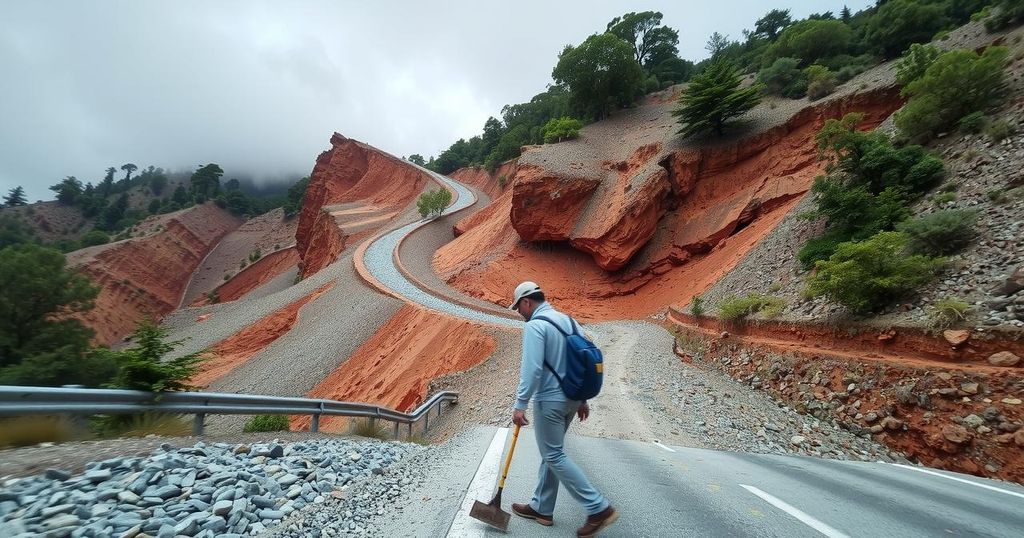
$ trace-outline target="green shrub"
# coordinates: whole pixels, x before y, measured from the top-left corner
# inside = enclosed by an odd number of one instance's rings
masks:
[[[257,415],[250,418],[243,427],[243,432],[261,432],[284,431],[289,429],[289,421],[287,415]]]
[[[507,176],[503,174],[503,175],[498,176],[497,181],[498,187],[499,185],[499,189],[503,189],[506,185],[508,180]]]
[[[1001,204],[1008,201],[1008,197],[1004,189],[992,189],[994,190],[989,190],[986,194],[990,201],[997,204]]]
[[[987,121],[986,115],[980,111],[975,111],[961,118],[958,123],[958,127],[961,132],[972,134],[980,133],[986,127]]]
[[[720,318],[724,320],[740,320],[745,318],[750,315],[760,312],[767,317],[773,317],[779,314],[785,306],[785,302],[782,298],[757,294],[748,294],[746,297],[740,297],[730,296],[725,299],[720,306]]]
[[[86,247],[105,244],[110,242],[110,236],[106,233],[100,230],[92,230],[84,235],[81,240],[81,246]]]
[[[583,126],[582,121],[569,117],[563,117],[549,120],[542,128],[542,135],[545,143],[556,143],[565,140],[573,139],[578,137],[579,131]]]
[[[248,265],[248,261],[244,259],[242,260],[241,260],[239,265],[239,269],[243,269]]]
[[[907,255],[908,236],[898,232],[882,232],[864,241],[843,243],[828,260],[816,262],[818,272],[809,281],[807,291],[810,296],[824,296],[856,313],[867,313],[894,301],[934,278],[943,265],[945,260],[918,255]]]
[[[1005,120],[1000,119],[995,121],[989,122],[984,129],[986,135],[994,142],[1000,142],[1014,134],[1016,130],[1014,126]]]
[[[439,216],[448,206],[452,200],[452,193],[446,189],[442,188],[423,193],[419,198],[417,202],[417,207],[422,217]]]
[[[836,73],[836,77],[840,83],[848,81],[867,70],[867,66],[861,65],[850,65],[840,68]]]
[[[952,192],[941,192],[934,195],[931,199],[934,204],[938,207],[940,207],[956,199],[956,193]]]
[[[938,301],[932,306],[929,312],[929,318],[931,326],[937,329],[946,329],[962,322],[966,320],[971,308],[970,304],[961,300],[946,298]]]
[[[831,72],[828,68],[820,65],[813,65],[803,70],[808,80],[807,91],[807,95],[809,99],[816,100],[826,96],[834,92],[837,85],[837,80],[835,74]]]
[[[807,89],[807,77],[799,68],[800,60],[796,58],[783,57],[777,59],[769,66],[760,71],[757,78],[758,82],[764,85],[766,93],[795,99],[803,96]]]
[[[1004,47],[989,47],[980,55],[973,51],[960,49],[944,53],[930,65],[922,76],[905,87],[903,93],[911,98],[902,109],[895,114],[895,122],[902,134],[909,139],[927,139],[952,126],[967,114],[986,110],[1000,102],[1005,94],[1006,74],[1004,70],[1008,57],[1008,50]]]
[[[1018,24],[1024,21],[1024,5],[1018,0],[999,0],[994,5],[998,8],[997,12],[989,18],[985,20],[985,26],[988,31],[992,32],[1006,28],[1014,24]],[[980,18],[984,18],[988,16],[991,10],[988,6],[980,13]],[[971,20],[975,20],[973,16]]]
[[[806,270],[813,267],[818,260],[826,260],[834,253],[840,244],[850,240],[849,234],[841,230],[833,230],[819,237],[808,240],[800,250],[797,255],[798,259]]]
[[[695,295],[691,301],[690,306],[690,311],[693,316],[698,318],[703,316],[705,312],[704,305],[704,299],[699,295]]]
[[[913,43],[927,42],[937,32],[945,28],[950,22],[945,13],[945,7],[937,3],[923,2],[916,0],[890,0],[880,6],[867,22],[864,42],[888,58],[894,58],[901,54]]]
[[[249,255],[249,261],[252,262],[258,261],[262,256],[262,254],[261,249],[257,248]]]
[[[169,330],[148,320],[139,321],[132,335],[133,347],[119,350],[95,349],[92,354],[108,357],[116,362],[119,368],[117,374],[107,387],[156,392],[182,391],[196,389],[189,381],[198,371],[202,362],[207,358],[202,352],[189,354],[169,359],[168,355],[183,343],[183,341],[165,341]]]
[[[965,210],[947,210],[936,212],[905,221],[897,225],[897,230],[907,235],[911,252],[915,254],[922,254],[930,256],[939,256],[952,254],[966,247],[973,239],[976,233],[975,227],[978,216],[977,211]]]
[[[906,86],[923,76],[928,68],[934,63],[941,53],[940,49],[929,44],[924,44],[914,43],[910,48],[896,64],[897,77],[897,82],[902,86]]]
[[[388,428],[379,421],[370,419],[353,420],[351,428],[352,433],[359,436],[378,439],[387,439],[389,436]]]

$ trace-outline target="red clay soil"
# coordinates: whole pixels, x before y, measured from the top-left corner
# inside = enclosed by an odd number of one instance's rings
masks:
[[[251,359],[279,338],[291,330],[297,321],[302,307],[321,296],[333,287],[335,282],[331,281],[309,294],[272,313],[212,347],[208,354],[210,358],[202,364],[201,370],[189,382],[198,386],[206,386],[225,375],[237,367]]]
[[[306,278],[335,261],[351,239],[340,227],[331,207],[343,204],[356,204],[367,205],[382,213],[396,213],[410,204],[430,180],[427,174],[395,157],[370,146],[335,133],[331,139],[332,147],[317,158],[304,199],[296,234],[297,249],[300,259],[300,273]],[[386,220],[371,222],[379,228]],[[363,228],[361,237],[373,231]]]
[[[549,173],[539,166],[518,162],[512,184],[490,207],[456,226],[457,239],[437,252],[433,267],[450,285],[466,294],[500,304],[517,283],[527,278],[539,282],[559,306],[587,321],[645,317],[671,304],[684,304],[734,267],[750,248],[768,234],[807,191],[821,168],[813,138],[826,119],[839,117],[853,110],[867,113],[863,128],[873,128],[900,105],[894,89],[857,94],[802,110],[782,124],[751,136],[714,146],[684,148],[667,153],[658,143],[642,145],[623,161],[603,163],[602,167],[616,175],[614,182]],[[528,151],[530,162],[542,162],[545,148]]]
[[[511,160],[502,164],[492,174],[483,168],[461,168],[448,176],[462,183],[476,188],[483,192],[493,199],[499,197],[509,186],[518,168],[518,160]],[[503,188],[501,178],[505,178]]]
[[[757,338],[711,336],[704,330],[677,324],[677,353],[685,363],[699,360],[723,369],[735,378],[764,390],[802,412],[821,418],[832,418],[848,429],[873,434],[876,440],[902,452],[912,459],[933,467],[1024,483],[1024,406],[1021,401],[1024,385],[1020,368],[977,367],[973,365],[904,359],[895,361],[861,360],[834,357],[836,353],[792,351],[782,354],[774,342],[761,343]],[[824,346],[842,349],[864,345],[856,335],[849,339],[837,338],[820,342]],[[921,337],[900,331],[892,345],[905,338],[907,348]],[[795,328],[798,334],[807,328]]]
[[[263,257],[250,265],[226,282],[215,289],[219,302],[228,302],[236,300],[273,279],[297,265],[299,261],[298,252],[293,247],[273,252]],[[193,302],[190,306],[200,306],[208,303],[207,297],[204,296]]]
[[[76,267],[101,288],[94,309],[82,316],[82,321],[96,332],[95,341],[102,344],[112,344],[133,331],[137,321],[146,317],[160,318],[176,308],[194,270],[220,239],[241,224],[242,220],[210,203],[155,218],[144,226],[151,228],[158,225],[160,232],[72,252],[67,255],[69,266]]]
[[[780,353],[797,353],[810,357],[825,357],[866,361],[876,361],[908,367],[937,367],[991,374],[1024,374],[1024,362],[1014,366],[992,366],[986,361],[991,354],[1006,351],[1024,357],[1024,331],[1008,329],[985,332],[964,331],[965,341],[953,347],[941,333],[931,334],[918,328],[906,327],[894,327],[883,329],[861,326],[828,326],[819,324],[750,320],[743,322],[727,322],[714,318],[703,317],[699,319],[670,307],[667,322],[676,327],[714,337],[728,332],[728,338],[741,343],[762,346]]]
[[[496,344],[478,325],[411,305],[405,305],[348,359],[310,392],[307,397],[372,403],[406,411],[413,409],[425,399],[429,384],[434,379],[475,366],[492,354]],[[323,417],[319,426],[323,431],[342,432],[348,423],[342,417]],[[310,417],[294,417],[291,421],[291,430],[301,430],[309,427]]]

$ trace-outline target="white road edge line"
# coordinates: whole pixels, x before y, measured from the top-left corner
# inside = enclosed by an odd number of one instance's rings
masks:
[[[675,453],[677,451],[661,443],[659,442],[661,441],[654,439],[656,440],[651,440],[652,443],[661,448],[669,452],[671,452]]]
[[[740,484],[740,486],[759,497],[770,504],[794,517],[803,523],[816,530],[822,534],[831,538],[850,538],[846,534],[824,523],[777,498],[755,487],[747,485]]]
[[[482,459],[477,471],[469,486],[465,497],[452,523],[446,536],[456,538],[484,536],[487,525],[470,517],[470,511],[475,500],[489,501],[494,494],[500,469],[501,459],[509,432],[509,428],[498,428]]]
[[[902,464],[891,464],[894,466],[899,467],[948,479],[972,485],[978,487],[1018,497],[1024,498],[1024,494],[1017,492],[1006,490],[992,486],[957,477],[951,476],[941,473],[913,466]]]

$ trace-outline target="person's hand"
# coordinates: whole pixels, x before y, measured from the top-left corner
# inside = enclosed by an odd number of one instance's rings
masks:
[[[516,409],[513,413],[512,420],[513,423],[518,426],[525,426],[529,424],[529,422],[527,419],[523,410]]]
[[[582,402],[577,411],[577,415],[580,421],[583,422],[587,420],[589,416],[590,412],[588,402]]]

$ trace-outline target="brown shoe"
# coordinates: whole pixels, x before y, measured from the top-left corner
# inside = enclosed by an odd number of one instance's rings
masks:
[[[545,526],[553,526],[553,520],[552,516],[546,516],[541,514],[536,511],[528,504],[513,503],[511,506],[513,512],[517,515],[524,518],[534,520],[538,523]]]
[[[606,509],[599,513],[589,516],[585,524],[577,530],[577,538],[589,538],[597,535],[599,531],[609,526],[617,520],[619,515],[617,511],[612,506],[608,506]]]

